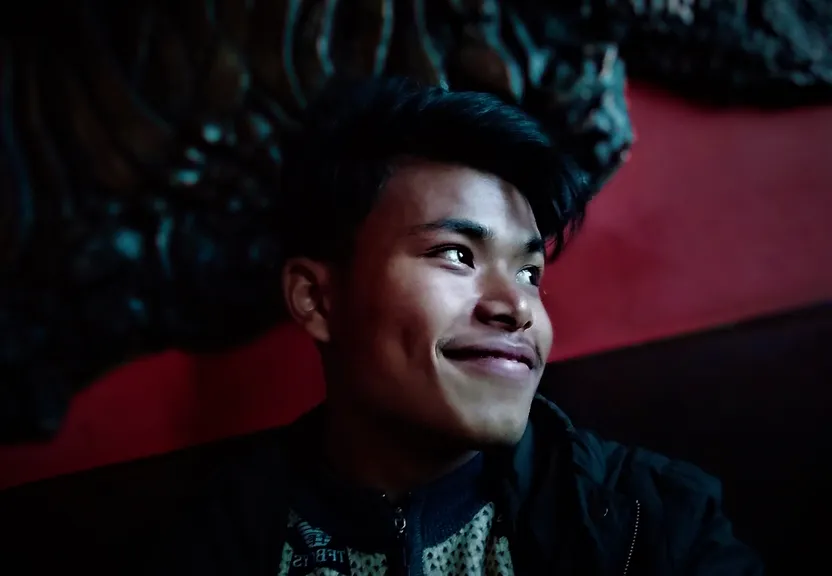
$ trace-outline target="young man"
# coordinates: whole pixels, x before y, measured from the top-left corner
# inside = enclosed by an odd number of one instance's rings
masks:
[[[180,546],[178,574],[290,575],[647,574],[733,575],[761,573],[756,557],[732,536],[730,525],[720,511],[719,483],[692,466],[605,441],[573,427],[563,413],[535,393],[553,342],[553,330],[541,301],[540,282],[543,269],[581,219],[588,198],[578,174],[535,121],[492,96],[420,87],[403,80],[378,80],[332,87],[311,111],[302,138],[291,147],[284,170],[285,234],[284,296],[291,316],[317,343],[326,373],[327,401],[289,428],[239,442],[235,464],[222,472],[199,507],[200,517],[187,532],[191,547]]]

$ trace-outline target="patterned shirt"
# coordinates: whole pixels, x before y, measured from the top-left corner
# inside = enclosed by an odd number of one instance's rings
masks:
[[[495,521],[494,504],[488,503],[466,524],[454,534],[445,540],[423,548],[418,565],[410,564],[408,575],[423,574],[427,576],[466,576],[474,574],[489,576],[510,576],[514,574],[507,538],[496,533],[494,529]],[[289,538],[284,546],[279,576],[381,576],[398,572],[390,569],[388,555],[382,552],[367,552],[355,549],[338,542],[321,529],[310,525],[293,512],[289,519]]]
[[[483,460],[480,456],[444,478],[411,493],[400,507],[391,504],[381,494],[346,486],[316,466],[299,466],[298,470],[306,470],[295,483],[292,496],[293,510],[288,517],[288,529],[278,576],[356,576],[397,575],[466,576],[473,574],[489,576],[510,576],[514,574],[506,530],[482,482]]]

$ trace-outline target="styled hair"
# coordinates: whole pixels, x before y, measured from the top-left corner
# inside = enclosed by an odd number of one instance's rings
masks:
[[[549,245],[548,255],[553,259],[561,252],[566,241],[580,226],[591,194],[577,165],[555,146],[541,124],[520,109],[486,93],[449,91],[440,87],[424,86],[405,78],[378,78],[365,80],[336,80],[329,84],[307,111],[299,129],[286,144],[281,179],[281,231],[284,257],[305,256],[321,261],[333,261],[350,256],[355,231],[372,209],[399,159],[409,157],[465,166],[494,175],[515,186],[530,204],[539,230]]]

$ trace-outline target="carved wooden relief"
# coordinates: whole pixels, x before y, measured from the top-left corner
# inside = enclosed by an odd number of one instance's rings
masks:
[[[295,123],[299,113],[332,74],[407,75],[454,88],[492,91],[539,117],[563,145],[574,152],[591,185],[598,189],[622,162],[633,141],[624,95],[624,60],[634,73],[722,103],[797,104],[828,97],[832,78],[829,45],[832,16],[826,2],[779,0],[756,2],[676,1],[412,0],[204,0],[109,2],[89,0],[50,5],[49,17],[22,18],[17,29],[7,17],[0,45],[0,440],[13,441],[49,435],[59,426],[71,395],[104,371],[139,354],[170,348],[212,350],[243,342],[278,321],[281,311],[278,281],[280,250],[273,237],[282,134]]]

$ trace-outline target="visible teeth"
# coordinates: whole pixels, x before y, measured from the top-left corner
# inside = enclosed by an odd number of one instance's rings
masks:
[[[487,355],[483,357],[499,359],[513,362],[518,363],[523,363],[523,361],[519,359],[505,356],[497,355]]]
[[[511,358],[506,356],[494,354],[489,354],[486,353],[479,355],[479,357],[486,358],[492,358],[506,360],[516,362],[520,361],[519,360],[515,358]]]
[[[494,358],[518,363],[527,364],[526,361],[520,358],[510,357],[502,355],[485,352],[463,351],[448,351],[446,354],[449,358],[454,359],[462,360],[476,358]]]

